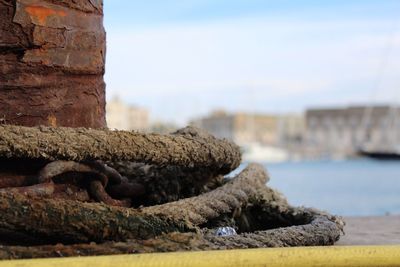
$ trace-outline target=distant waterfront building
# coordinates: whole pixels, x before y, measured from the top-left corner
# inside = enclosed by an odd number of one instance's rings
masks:
[[[302,145],[305,131],[305,120],[303,114],[287,114],[283,115],[278,115],[278,131],[277,135],[279,139],[278,142],[281,147],[285,147],[291,150],[299,150]]]
[[[117,97],[114,97],[111,101],[107,102],[106,107],[106,116],[108,128],[112,129],[125,130],[135,130],[144,132],[149,130],[149,114],[148,110],[143,108],[131,106],[123,102]]]
[[[277,129],[276,117],[272,116],[249,114],[243,113],[229,114],[224,111],[216,111],[208,116],[191,122],[196,126],[205,129],[216,137],[229,139],[239,144],[243,144],[255,142],[265,144],[276,143],[277,139],[276,135]]]
[[[304,129],[304,120],[302,116],[294,115],[282,115],[254,114],[241,112],[229,114],[224,111],[216,111],[206,117],[198,119],[191,123],[203,129],[220,138],[226,138],[242,145],[245,144],[257,143],[263,145],[282,147],[287,148],[289,143],[297,142],[301,142]]]
[[[400,144],[400,119],[400,108],[387,106],[353,106],[355,107],[324,109],[310,109],[306,111],[306,145],[314,155],[340,155],[344,156],[354,154],[358,149],[381,150],[388,150],[393,149],[396,144]]]

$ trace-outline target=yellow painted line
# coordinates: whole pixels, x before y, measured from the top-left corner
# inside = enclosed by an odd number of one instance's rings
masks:
[[[343,267],[350,266],[400,266],[400,245],[398,246],[353,246],[284,248],[247,249],[239,250],[212,251],[190,252],[160,253],[86,257],[55,258],[47,259],[18,260],[0,261],[0,267],[48,267],[52,266],[61,267],[103,267],[107,266],[118,267],[154,266],[171,267],[191,266],[196,267],[204,266],[209,267],[236,266],[261,266],[265,267],[286,266],[294,266],[299,267],[312,266],[339,266]]]

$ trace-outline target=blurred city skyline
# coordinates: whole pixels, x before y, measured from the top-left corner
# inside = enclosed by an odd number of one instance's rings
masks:
[[[400,38],[399,21],[400,1],[254,1],[126,1],[105,1],[105,25],[107,33],[107,55],[106,68],[107,96],[108,100],[117,95],[125,102],[149,109],[153,119],[173,122],[183,126],[192,118],[203,116],[213,110],[222,109],[233,112],[238,111],[269,113],[301,112],[310,107],[329,106],[342,106],[358,104],[399,103],[400,99]]]

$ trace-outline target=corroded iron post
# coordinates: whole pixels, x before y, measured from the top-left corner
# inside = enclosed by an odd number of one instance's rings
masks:
[[[42,125],[77,127],[81,126],[97,128],[106,126],[105,117],[105,85],[103,79],[105,60],[105,32],[103,26],[103,0],[0,0],[0,121],[4,123],[29,126]]]

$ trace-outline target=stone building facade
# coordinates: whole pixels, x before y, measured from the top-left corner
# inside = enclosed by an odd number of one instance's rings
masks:
[[[309,148],[310,152],[321,155],[341,155],[345,156],[355,154],[359,149],[374,150],[393,150],[397,144],[400,144],[400,113],[400,108],[387,106],[354,106],[354,107],[323,109],[310,109],[306,111],[306,132],[305,145]]]
[[[144,132],[148,131],[149,127],[149,111],[143,108],[131,106],[126,104],[117,97],[106,103],[106,116],[108,128],[112,129],[125,130],[135,130],[139,131]]]
[[[216,111],[205,117],[193,121],[192,124],[208,131],[219,138],[226,138],[240,144],[244,144],[257,143],[263,145],[286,147],[290,143],[297,142],[301,142],[304,130],[304,120],[302,116],[294,115],[280,115],[254,114],[241,112],[235,113],[229,113],[222,111]]]

